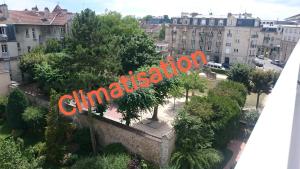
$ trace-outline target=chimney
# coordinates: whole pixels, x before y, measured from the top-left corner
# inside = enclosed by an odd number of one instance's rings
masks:
[[[0,18],[8,19],[7,18],[9,17],[8,6],[6,4],[2,4],[1,6],[0,4]]]
[[[50,11],[49,10],[46,6],[44,9],[44,18],[48,18],[49,16]]]
[[[228,13],[227,17],[231,17],[232,15],[232,13]]]
[[[32,12],[33,11],[37,12],[38,10],[37,6],[36,6],[32,8]]]

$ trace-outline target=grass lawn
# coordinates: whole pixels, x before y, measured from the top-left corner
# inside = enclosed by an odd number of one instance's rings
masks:
[[[252,94],[248,95],[246,100],[245,107],[254,107],[255,109],[256,105],[257,95],[256,93],[250,93]],[[267,95],[266,94],[262,94],[260,95],[259,108],[263,108],[264,105],[263,104]]]

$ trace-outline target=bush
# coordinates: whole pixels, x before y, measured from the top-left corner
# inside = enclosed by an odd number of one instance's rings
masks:
[[[237,101],[237,102],[241,108],[243,108],[246,100],[247,94],[247,90],[243,84],[228,80],[230,81],[223,81],[218,83],[216,87],[212,90],[209,91],[208,96],[209,97],[217,96],[220,97],[227,97],[230,99]]]
[[[244,112],[242,115],[241,120],[245,121],[247,125],[252,127],[255,126],[256,123],[260,115],[257,111],[250,111],[248,112]]]
[[[0,96],[0,118],[3,118],[5,116],[7,103],[7,97]]]
[[[25,110],[28,105],[28,102],[23,92],[19,89],[14,89],[10,94],[8,98],[7,111],[7,116],[6,114],[8,126],[13,129],[24,129],[25,124],[22,118],[22,114],[23,114]]]
[[[241,111],[239,106],[235,100],[230,99],[227,97],[222,97],[215,95],[216,96],[211,96],[208,98],[210,103],[212,104],[212,108],[214,113],[213,118],[212,116],[211,126],[215,134],[214,141],[214,146],[219,147],[217,148],[222,148],[226,147],[228,142],[235,136],[238,131],[239,127],[240,111]]]
[[[118,154],[125,154],[127,153],[127,149],[120,143],[114,143],[107,145],[104,149],[104,154],[109,154],[113,155]]]
[[[211,71],[216,73],[219,74],[227,75],[228,73],[228,71],[226,70],[214,68],[210,68]]]
[[[190,152],[179,150],[181,151],[177,151],[172,155],[171,160],[171,164],[177,169],[212,169],[217,167],[221,164],[224,159],[222,153],[214,149],[211,148],[209,149],[195,150]]]
[[[201,118],[203,121],[204,122],[209,122],[211,119],[214,113],[212,110],[212,105],[208,100],[207,98],[198,96],[192,96],[190,102],[187,103],[184,108],[187,113],[194,116]]]
[[[35,129],[43,129],[45,125],[46,121],[45,120],[46,110],[45,112],[42,108],[36,107],[31,107],[33,106],[26,108],[25,111],[22,115],[23,120],[25,121],[30,128]]]
[[[79,144],[79,151],[76,153],[81,154],[87,154],[91,152],[92,152],[92,145],[91,141],[90,130],[87,128],[80,128],[82,129],[77,129],[74,134],[74,142],[78,144]]]
[[[124,154],[119,154],[117,155],[108,155],[93,157],[85,158],[78,161],[70,168],[72,169],[127,169],[128,164],[130,160],[130,158],[128,155]]]
[[[235,64],[235,65],[231,67],[229,72],[228,75],[228,79],[230,80],[244,84],[244,85],[247,89],[249,92],[251,89],[250,81],[251,77],[251,73],[253,70],[252,68],[247,65],[243,64]]]
[[[45,52],[48,53],[56,53],[61,52],[62,48],[62,46],[60,42],[61,41],[59,41],[55,39],[50,39],[46,41],[46,47]]]
[[[176,134],[176,148],[185,151],[189,152],[193,152],[193,151],[210,147],[213,137],[213,132],[210,127],[210,126],[205,123],[203,123],[202,119],[192,116],[189,115],[184,112],[183,111],[175,121],[174,127]]]
[[[41,162],[37,159],[35,159],[34,155],[28,150],[24,150],[21,143],[20,142],[16,142],[12,139],[6,139],[4,140],[0,139],[0,168],[3,169],[28,169],[28,168],[32,169],[39,168]]]

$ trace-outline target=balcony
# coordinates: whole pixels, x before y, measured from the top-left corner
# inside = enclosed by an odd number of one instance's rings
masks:
[[[269,97],[258,121],[257,122],[244,150],[235,168],[236,169],[296,169],[300,168],[300,159],[299,161],[300,153],[300,76],[299,72],[300,58],[300,42],[298,42],[283,70],[272,92]]]
[[[8,36],[5,34],[0,34],[0,42],[6,42],[8,40]]]
[[[0,53],[0,60],[8,60],[9,58],[9,56],[7,52],[3,53]]]

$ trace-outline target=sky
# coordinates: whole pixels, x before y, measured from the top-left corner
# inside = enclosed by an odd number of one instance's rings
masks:
[[[146,15],[161,16],[166,14],[170,17],[175,16],[180,16],[181,12],[196,12],[202,14],[207,14],[210,12],[217,15],[225,15],[229,12],[236,14],[245,12],[252,13],[254,17],[258,17],[262,19],[280,20],[300,13],[300,0],[179,0],[108,0],[0,0],[1,3],[7,3],[9,10],[24,10],[25,8],[30,9],[34,6],[37,6],[42,11],[46,6],[51,10],[58,4],[63,8],[73,12],[79,12],[85,8],[89,8],[93,10],[98,14],[104,13],[106,10],[119,12],[123,15],[133,15],[137,17],[142,17]]]

